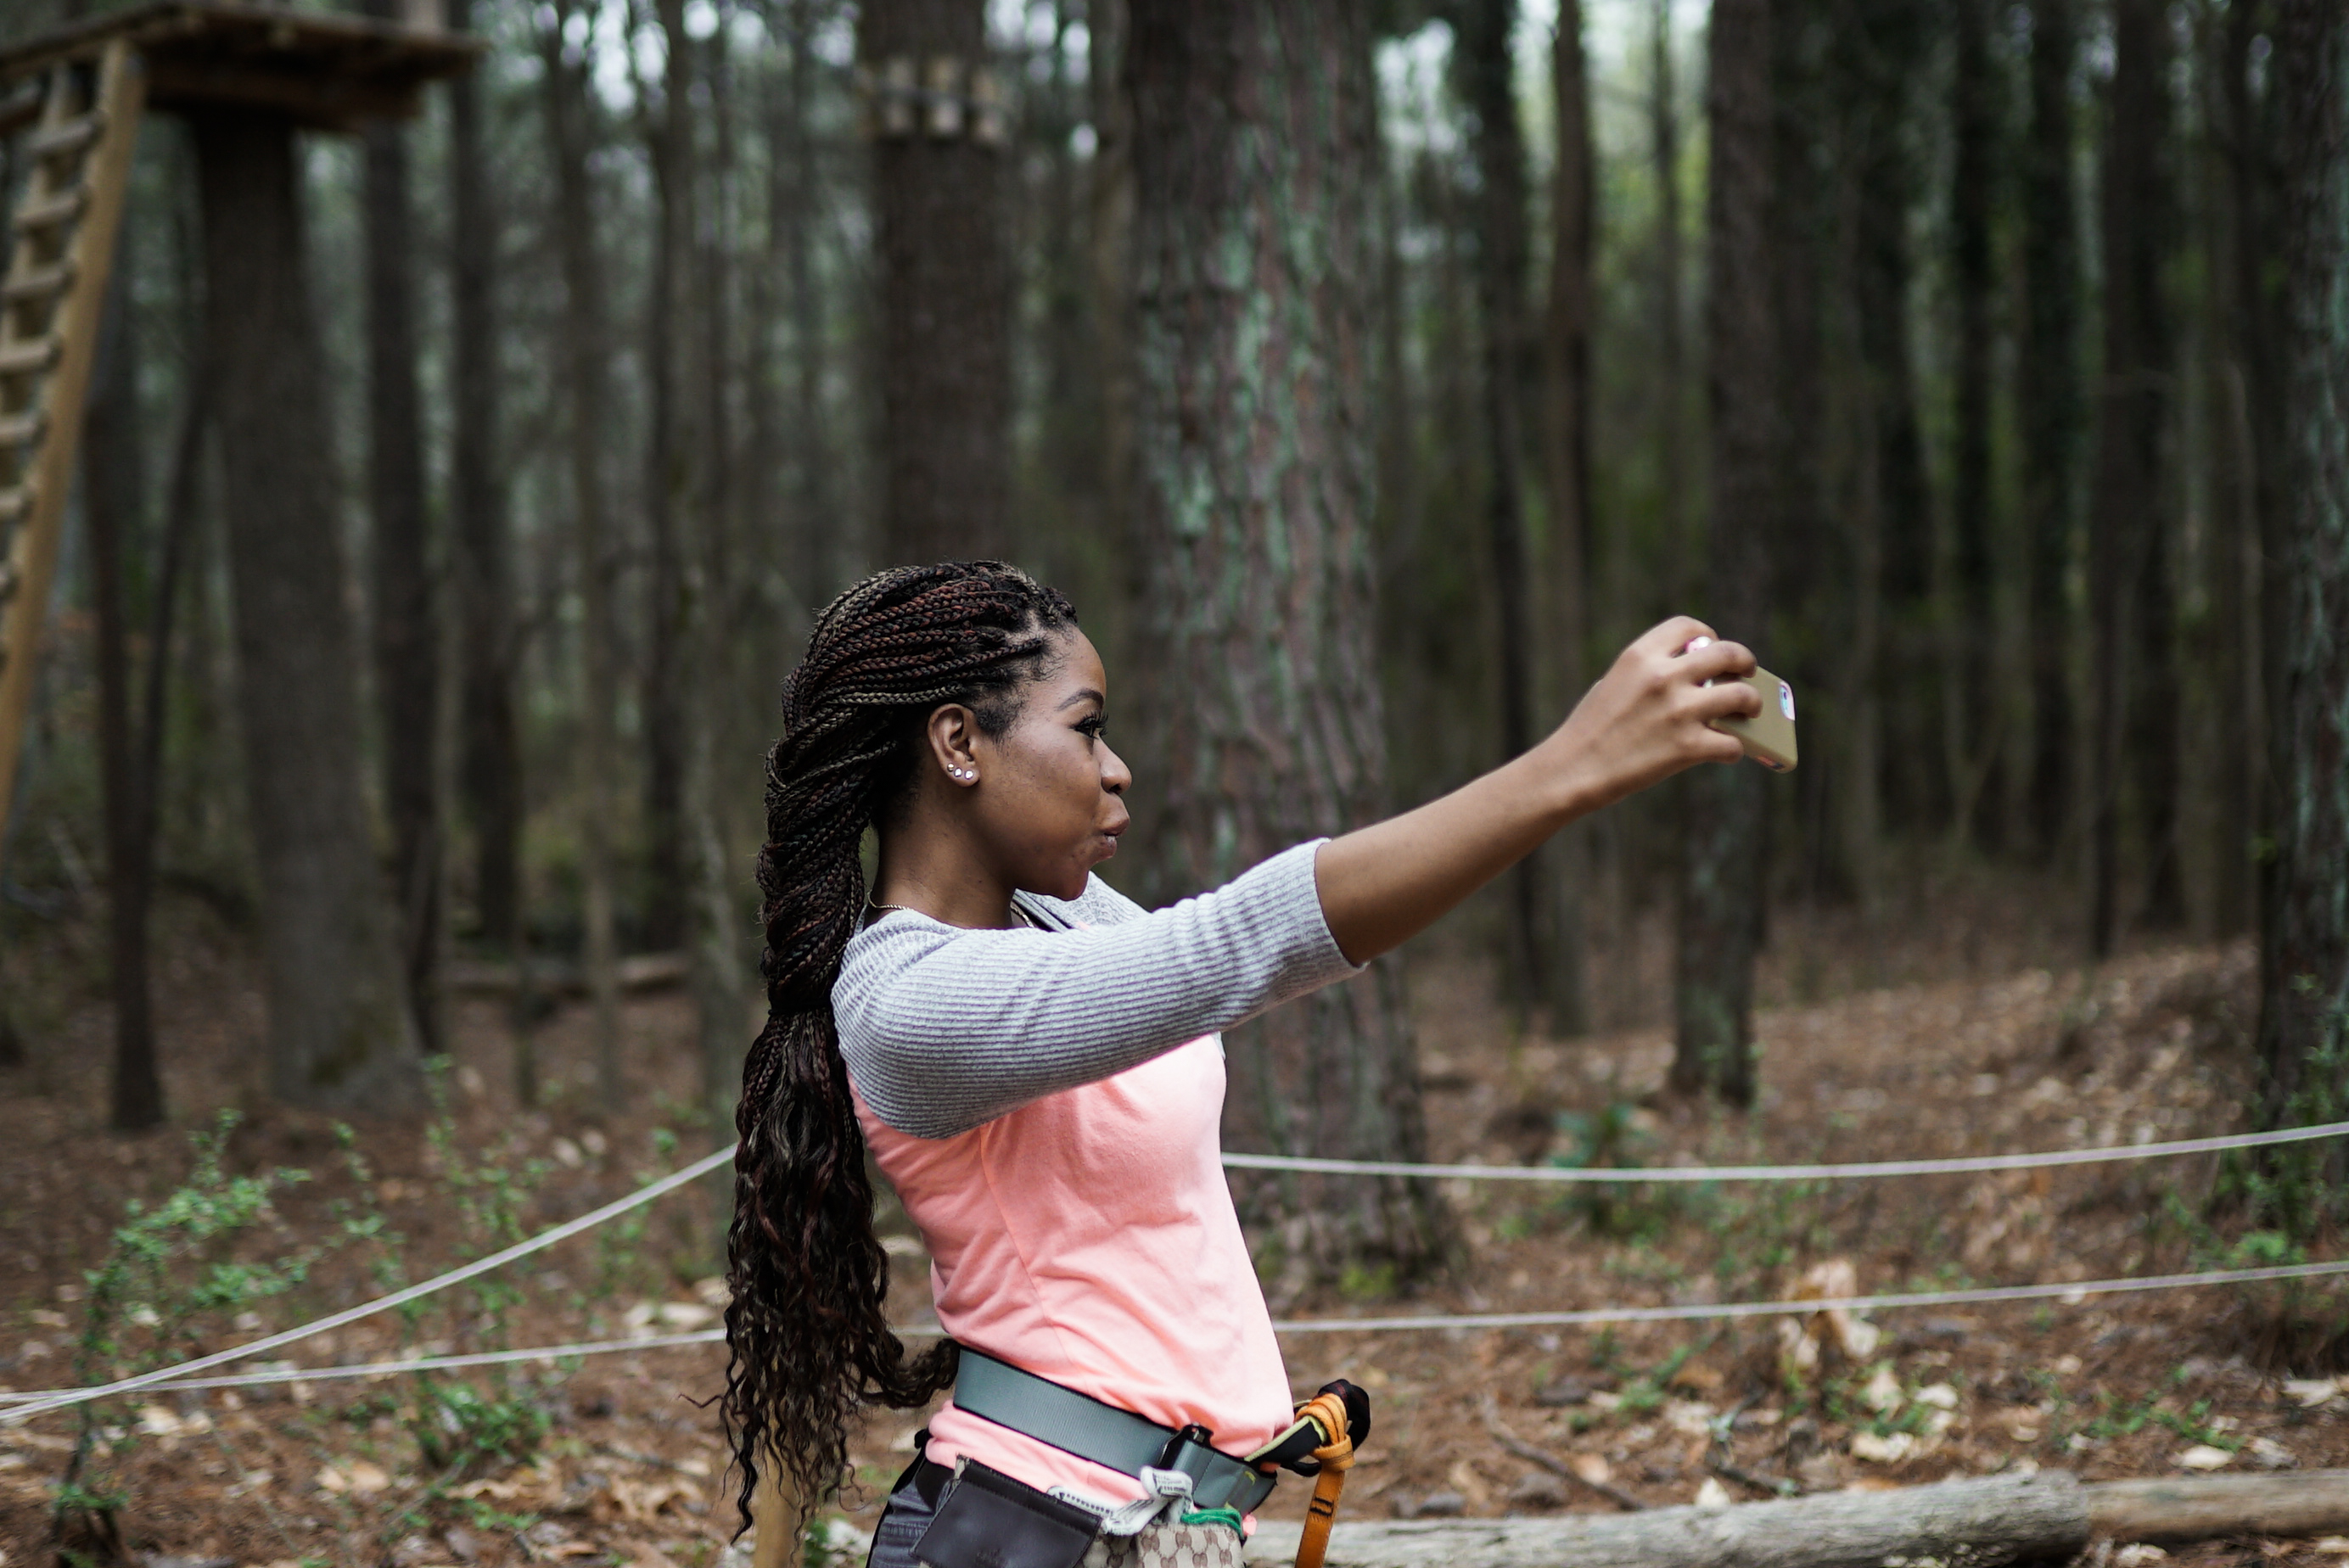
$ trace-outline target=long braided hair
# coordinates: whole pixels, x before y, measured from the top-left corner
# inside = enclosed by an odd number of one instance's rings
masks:
[[[945,703],[969,706],[984,733],[999,736],[1016,717],[1021,691],[1054,657],[1054,634],[1075,625],[1074,610],[1062,595],[1003,562],[985,561],[885,571],[846,591],[818,617],[804,657],[783,688],[783,730],[766,758],[767,839],[758,861],[770,1017],[749,1053],[737,1117],[735,1211],[728,1236],[727,1383],[720,1411],[741,1477],[740,1501],[746,1521],[761,1464],[779,1463],[797,1493],[802,1523],[849,1479],[846,1425],[861,1403],[918,1408],[952,1383],[957,1349],[949,1340],[910,1360],[885,1315],[889,1263],[873,1228],[874,1197],[830,995],[865,903],[862,836],[908,789],[931,712]]]

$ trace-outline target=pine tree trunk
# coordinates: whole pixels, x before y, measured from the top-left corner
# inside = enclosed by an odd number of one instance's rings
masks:
[[[1131,8],[1139,384],[1139,509],[1154,573],[1147,636],[1162,676],[1165,750],[1160,848],[1182,885],[1214,886],[1270,852],[1370,820],[1382,807],[1383,736],[1374,650],[1377,614],[1369,532],[1375,480],[1369,381],[1378,223],[1371,202],[1380,159],[1368,16],[1348,0],[1304,0],[1271,8],[1237,0],[1138,0]],[[1391,965],[1322,992],[1231,1037],[1234,1080],[1258,1089],[1231,1118],[1276,1147],[1326,1155],[1407,1160],[1425,1144],[1412,1046]],[[1320,1258],[1408,1278],[1433,1268],[1445,1246],[1443,1207],[1427,1182],[1351,1181],[1308,1209]]]
[[[651,427],[645,482],[650,536],[647,652],[641,706],[646,766],[644,830],[646,843],[645,937],[657,950],[673,950],[688,940],[689,879],[684,793],[688,738],[686,707],[688,521],[684,514],[697,492],[692,471],[699,446],[691,424],[686,346],[696,216],[691,102],[695,47],[686,30],[684,0],[657,0],[656,8],[667,47],[658,115],[646,118],[658,214],[646,325]]]
[[[1768,554],[1764,532],[1777,510],[1776,339],[1772,278],[1756,259],[1768,255],[1776,129],[1772,113],[1772,0],[1715,0],[1709,30],[1707,104],[1710,139],[1707,219],[1707,321],[1712,496],[1705,562],[1706,611],[1721,635],[1759,643],[1766,632]],[[1710,1091],[1734,1105],[1751,1105],[1755,1092],[1752,1027],[1754,967],[1763,934],[1767,802],[1760,770],[1742,765],[1700,769],[1688,781],[1675,987],[1676,1035],[1671,1086],[1682,1095]]]
[[[193,118],[203,223],[209,338],[222,459],[249,806],[260,875],[272,1090],[282,1100],[323,1109],[401,1111],[421,1106],[423,1080],[383,887],[375,863],[363,788],[355,638],[344,603],[346,574],[336,526],[323,348],[311,311],[294,131],[285,121],[262,114],[217,110]]]
[[[2168,199],[2163,162],[2168,118],[2168,9],[2161,0],[2116,0],[2112,98],[2102,179],[2104,357],[2089,533],[2089,584],[2095,723],[2090,803],[2090,951],[2099,958],[2111,953],[2119,932],[2125,782],[2134,785],[2140,810],[2149,919],[2163,913],[2164,893],[2175,890],[2175,729],[2142,716],[2148,707],[2174,714],[2177,696],[2168,645],[2163,448],[2167,416],[2168,330],[2161,294]]]
[[[2256,923],[2253,849],[2259,830],[2264,712],[2259,670],[2260,480],[2274,432],[2257,429],[2251,413],[2253,363],[2261,358],[2262,322],[2244,306],[2261,294],[2246,288],[2246,274],[2261,272],[2272,241],[2257,193],[2267,181],[2261,126],[2250,95],[2250,48],[2257,27],[2251,6],[2240,6],[2203,20],[2203,46],[2216,77],[2215,123],[2202,142],[2198,168],[2205,266],[2201,301],[2214,341],[2205,361],[2205,394],[2210,428],[2207,500],[2215,723],[2213,727],[2215,788],[2213,924],[2223,936],[2241,933]]]
[[[2031,123],[2021,160],[2023,320],[2018,357],[2016,396],[2022,461],[2021,495],[2025,556],[2032,725],[2029,825],[2032,841],[2044,858],[2064,845],[2072,817],[2074,725],[2070,665],[2071,613],[2066,587],[2075,536],[2074,478],[2082,414],[2078,337],[2080,294],[2070,77],[2075,51],[2072,0],[2033,0],[2029,73]]]
[[[476,901],[483,935],[501,953],[517,954],[522,935],[520,865],[523,805],[518,723],[512,689],[516,659],[512,549],[497,465],[500,461],[494,196],[490,189],[478,79],[467,74],[450,83],[449,157],[452,334],[450,491],[452,579],[459,585],[462,655],[460,787],[476,837]],[[450,30],[469,30],[473,0],[446,0]]]
[[[1590,375],[1595,176],[1589,87],[1580,0],[1560,0],[1550,58],[1558,139],[1551,200],[1552,247],[1544,348],[1546,427],[1543,444],[1549,511],[1547,593],[1554,630],[1549,643],[1561,708],[1578,701],[1588,681],[1589,630],[1588,577],[1593,528],[1590,501]],[[1592,824],[1578,821],[1551,846],[1554,921],[1547,984],[1554,1031],[1568,1037],[1588,1033],[1592,1024],[1588,985],[1585,914],[1593,865]]]
[[[1486,461],[1485,516],[1495,631],[1500,761],[1519,756],[1532,743],[1534,725],[1531,584],[1524,511],[1524,421],[1521,377],[1526,357],[1525,304],[1529,268],[1525,149],[1516,103],[1513,39],[1517,13],[1515,0],[1470,0],[1456,10],[1454,61],[1467,114],[1469,150],[1477,173],[1475,199],[1466,205],[1481,338],[1482,430]],[[1550,966],[1542,931],[1542,894],[1548,856],[1538,851],[1517,863],[1506,878],[1506,987],[1522,1012],[1541,1000]]]
[[[1656,374],[1658,382],[1661,530],[1675,561],[1670,590],[1677,602],[1695,585],[1694,539],[1687,501],[1684,423],[1686,353],[1679,115],[1673,61],[1671,0],[1655,0],[1651,22],[1649,111],[1651,168],[1658,198],[1655,267]]]
[[[1913,271],[1908,223],[1918,176],[1907,130],[1916,77],[1927,52],[1934,10],[1922,0],[1847,0],[1842,38],[1854,101],[1856,314],[1875,498],[1875,574],[1880,655],[1872,691],[1885,820],[1896,832],[1929,830],[1947,820],[1938,678],[1930,620],[1935,523],[1924,459],[1908,312]]]
[[[149,964],[149,917],[152,882],[152,835],[145,830],[142,777],[130,717],[129,605],[124,562],[144,531],[146,477],[138,385],[139,341],[130,295],[132,230],[126,223],[117,242],[95,377],[82,427],[84,508],[89,547],[98,677],[100,755],[106,836],[115,1053],[110,1087],[109,1125],[119,1131],[138,1132],[160,1124],[167,1114],[157,1063]]]
[[[2001,819],[1993,807],[2002,791],[1997,776],[2002,758],[1995,609],[1997,583],[1991,441],[1994,274],[1992,241],[1999,144],[1998,79],[1992,57],[1992,0],[1952,0],[1955,53],[1952,116],[1955,147],[1951,215],[1951,270],[1956,309],[1955,383],[1951,506],[1956,633],[1944,663],[1951,796],[1957,837],[1996,849]]]
[[[429,568],[412,258],[408,131],[393,122],[376,122],[366,131],[364,211],[367,336],[370,512],[373,531],[374,655],[398,943],[419,1039],[429,1054],[444,1049],[439,1030],[436,974],[440,923],[440,860],[436,793],[439,649]],[[369,0],[368,14],[388,20],[397,14],[388,0]]]
[[[967,104],[957,116],[933,97],[913,104],[886,89],[910,74],[929,95],[974,98],[974,73],[988,66],[984,0],[866,0],[858,16],[858,58],[885,87],[874,163],[876,235],[881,290],[883,536],[892,563],[999,556],[1010,549],[1010,271],[998,201],[1003,153],[978,139],[978,118]]]
[[[596,204],[590,154],[595,140],[586,52],[568,53],[562,39],[574,6],[571,0],[557,0],[553,25],[539,34],[548,150],[556,182],[556,215],[564,291],[563,359],[569,400],[568,453],[575,556],[581,585],[582,740],[580,769],[585,962],[598,1082],[618,1082],[622,1076],[613,828],[617,769],[618,627],[614,604],[616,563],[610,536],[606,442],[608,308],[595,215]]]
[[[790,228],[787,242],[794,373],[794,459],[797,474],[798,549],[793,557],[800,602],[812,614],[828,602],[844,573],[827,474],[832,459],[826,438],[822,388],[827,363],[823,300],[814,274],[812,234],[818,210],[816,149],[812,127],[815,62],[812,45],[814,0],[793,0],[789,87]]]
[[[2278,627],[2285,666],[2283,697],[2271,745],[2281,799],[2271,922],[2262,951],[2261,1119],[2270,1126],[2339,1119],[2349,1093],[2349,931],[2342,890],[2349,885],[2349,129],[2344,129],[2343,60],[2349,27],[2339,5],[2322,0],[2278,0],[2276,39],[2282,99],[2287,424],[2283,431],[2284,573],[2289,586]],[[2344,1160],[2337,1147],[2320,1156],[2276,1164],[2322,1175],[2323,1188],[2279,1182],[2279,1200],[2338,1212]]]

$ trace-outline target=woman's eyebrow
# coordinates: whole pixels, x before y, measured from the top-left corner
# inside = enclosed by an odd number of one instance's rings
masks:
[[[1056,709],[1056,712],[1089,700],[1105,707],[1105,697],[1100,691],[1090,687],[1081,689],[1063,700]]]

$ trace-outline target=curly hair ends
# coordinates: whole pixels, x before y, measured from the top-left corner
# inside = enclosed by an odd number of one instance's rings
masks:
[[[862,1404],[919,1408],[953,1382],[957,1351],[949,1340],[911,1359],[887,1323],[888,1260],[874,1231],[872,1189],[830,995],[867,896],[859,854],[863,835],[907,785],[926,715],[944,703],[969,705],[987,731],[999,734],[1017,713],[1017,696],[1053,655],[1053,635],[1076,624],[1068,600],[1008,564],[984,561],[885,571],[842,593],[817,619],[806,654],[783,689],[783,731],[767,756],[767,839],[759,861],[770,1017],[748,1054],[737,1118],[735,1211],[728,1236],[727,1380],[720,1412],[741,1480],[739,1500],[746,1521],[761,1464],[779,1465],[797,1494],[801,1524],[850,1480],[846,1427]]]

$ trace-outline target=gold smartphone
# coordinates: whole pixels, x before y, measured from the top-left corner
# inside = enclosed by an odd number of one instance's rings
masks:
[[[1746,755],[1775,772],[1793,771],[1798,761],[1795,701],[1790,685],[1769,672],[1759,668],[1752,675],[1742,679],[1763,698],[1760,712],[1753,718],[1733,718],[1715,721],[1713,727],[1739,738]]]

